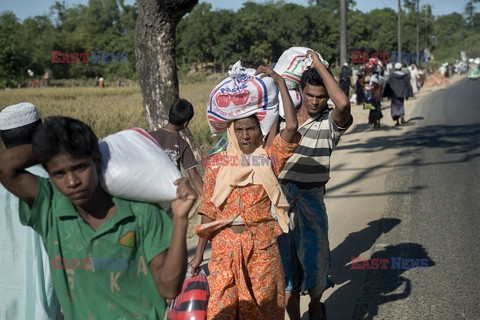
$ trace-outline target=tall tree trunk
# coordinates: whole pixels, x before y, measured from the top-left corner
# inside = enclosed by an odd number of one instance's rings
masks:
[[[179,97],[179,93],[175,53],[176,41],[175,37],[177,24],[186,13],[190,12],[199,0],[137,0],[139,13],[136,24],[136,43],[135,47],[137,60],[136,62],[143,101],[144,112],[149,130],[155,130],[168,124],[168,111],[175,100]],[[182,135],[192,147],[196,157],[200,159],[199,149],[188,129],[182,131]]]

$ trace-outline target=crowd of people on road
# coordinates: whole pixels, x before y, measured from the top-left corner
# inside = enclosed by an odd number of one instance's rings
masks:
[[[231,121],[226,130],[229,142],[227,148],[214,156],[276,159],[267,165],[259,165],[250,160],[218,166],[216,160],[207,165],[203,179],[196,168],[197,163],[189,145],[179,134],[194,116],[192,104],[183,99],[177,99],[170,109],[168,126],[149,133],[176,165],[187,172],[188,177],[176,180],[177,198],[166,207],[114,196],[105,191],[101,183],[102,159],[98,139],[88,124],[73,118],[61,116],[49,117],[42,121],[35,105],[24,102],[4,108],[0,113],[0,137],[7,148],[0,153],[0,185],[2,228],[0,235],[0,258],[8,263],[1,266],[3,274],[17,274],[13,286],[0,285],[0,318],[10,319],[36,316],[43,319],[122,318],[163,319],[168,309],[166,299],[175,298],[179,293],[188,268],[190,275],[196,274],[201,267],[207,242],[212,243],[212,255],[208,264],[211,297],[206,308],[207,319],[284,319],[287,312],[291,320],[300,319],[300,295],[309,295],[309,319],[326,319],[326,309],[321,300],[323,292],[333,285],[330,275],[330,255],[327,212],[324,201],[325,187],[330,178],[330,156],[341,137],[353,122],[348,97],[316,53],[307,51],[312,60],[310,67],[304,71],[300,80],[301,104],[296,111],[283,77],[269,67],[260,66],[255,74],[261,78],[270,77],[278,87],[283,103],[284,117],[277,120],[265,137],[256,114]],[[189,213],[198,197],[202,198],[198,210],[202,220],[196,229],[199,240],[194,258],[187,263],[186,237]],[[101,268],[91,262],[96,256],[111,263]],[[124,269],[116,261],[127,261]],[[326,103],[331,98],[333,109]]]
[[[383,118],[382,107],[386,99],[390,100],[390,112],[392,120],[395,121],[395,126],[400,126],[406,122],[405,117],[404,101],[414,97],[425,81],[427,71],[421,70],[414,64],[407,66],[399,62],[395,63],[389,63],[384,66],[377,58],[372,58],[369,62],[362,67],[360,71],[353,69],[353,101],[358,105],[362,105],[364,109],[369,110],[368,119],[368,124],[375,129],[381,128],[380,120]],[[349,90],[344,92],[349,96]]]

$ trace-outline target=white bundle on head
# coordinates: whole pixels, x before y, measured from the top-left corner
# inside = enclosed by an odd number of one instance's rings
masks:
[[[312,49],[304,47],[291,47],[282,53],[282,54],[275,65],[273,70],[284,78],[295,108],[301,107],[302,99],[300,92],[300,80],[304,71],[310,67],[313,62],[313,58],[311,56],[307,56],[307,51]],[[281,117],[284,117],[283,101],[279,96],[279,113]],[[323,64],[328,68],[329,64],[317,51],[318,55]]]

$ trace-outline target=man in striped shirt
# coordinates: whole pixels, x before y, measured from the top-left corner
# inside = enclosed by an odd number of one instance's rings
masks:
[[[324,290],[334,285],[328,277],[330,262],[330,252],[328,238],[328,221],[324,201],[325,185],[329,179],[331,153],[342,135],[352,123],[349,100],[340,88],[330,72],[322,63],[315,52],[307,51],[313,59],[312,66],[303,73],[301,80],[302,104],[297,113],[299,131],[303,137],[301,142],[294,153],[287,162],[278,179],[290,204],[291,232],[280,236],[278,240],[284,268],[286,285],[287,312],[291,320],[300,320],[300,293],[310,295],[309,312],[309,319],[326,319],[325,307],[320,301]],[[327,102],[329,97],[336,106],[332,109],[328,107]]]

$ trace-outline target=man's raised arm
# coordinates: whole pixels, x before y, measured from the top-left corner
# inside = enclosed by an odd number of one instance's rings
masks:
[[[343,127],[347,124],[350,119],[351,115],[351,108],[349,100],[345,93],[341,90],[339,86],[333,77],[321,61],[316,52],[308,49],[307,56],[311,55],[313,59],[312,66],[316,68],[323,80],[328,94],[332,101],[336,105],[332,113],[332,119],[339,127]]]
[[[38,182],[36,177],[25,170],[25,169],[38,163],[34,158],[32,150],[32,145],[28,144],[10,148],[4,151],[0,152],[0,183],[3,184],[6,189],[31,206],[33,203],[36,197],[38,189]]]

